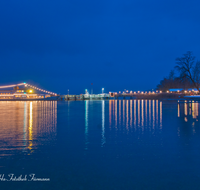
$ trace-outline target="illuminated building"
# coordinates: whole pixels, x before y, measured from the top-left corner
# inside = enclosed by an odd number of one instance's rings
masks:
[[[36,87],[25,83],[22,83],[14,85],[0,86],[0,99],[6,99],[4,100],[11,99],[9,100],[14,99],[40,99],[49,98],[57,96],[57,94],[52,92],[47,91]]]

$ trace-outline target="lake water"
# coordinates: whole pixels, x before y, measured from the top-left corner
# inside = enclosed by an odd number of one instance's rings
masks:
[[[39,101],[27,102],[23,101],[11,102],[0,102],[0,185],[1,189],[28,189],[91,190],[111,190],[132,189],[137,190],[150,189],[155,190],[182,189],[200,189],[200,136],[199,113],[199,103],[195,101],[180,102],[176,101],[140,100],[103,100],[101,101],[70,101],[66,102],[46,101]],[[35,174],[34,179],[46,179],[51,181],[32,181],[29,176]],[[25,181],[13,181],[15,176],[18,180],[21,176]],[[11,181],[9,175],[14,175]]]

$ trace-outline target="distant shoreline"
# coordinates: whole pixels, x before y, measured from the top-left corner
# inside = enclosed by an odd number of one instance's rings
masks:
[[[86,100],[93,101],[108,100],[106,101],[113,100],[154,100],[171,101],[177,100],[182,101],[200,101],[200,96],[198,97],[188,97],[190,96],[184,97],[185,96],[179,97],[174,97],[176,96],[171,97],[167,97],[161,96],[163,97],[157,96],[137,96],[139,97],[129,98],[118,98],[102,99],[87,99],[79,100],[81,99],[73,100],[75,99],[70,100],[50,99],[0,99],[0,103],[1,101],[3,102],[8,101],[12,102],[17,101],[15,102],[24,101],[59,101],[63,102],[66,101],[64,102],[73,101],[84,101]]]

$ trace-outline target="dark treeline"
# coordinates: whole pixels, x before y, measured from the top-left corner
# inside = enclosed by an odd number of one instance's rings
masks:
[[[159,82],[161,83],[157,85],[157,89],[159,90],[166,91],[170,89],[179,88],[187,89],[190,88],[194,88],[194,86],[191,81],[187,78],[177,77],[175,77],[174,72],[174,70],[171,70],[169,76],[164,78],[164,79]]]
[[[184,88],[182,89],[194,88],[198,89],[200,93],[199,86],[200,88],[200,62],[198,61],[195,60],[197,59],[193,56],[192,52],[188,51],[185,55],[184,53],[183,56],[184,57],[176,58],[176,64],[174,68],[175,70],[171,70],[168,77],[165,77],[162,81],[161,79],[160,84],[157,85],[157,89],[160,90],[162,90],[164,92],[170,89],[177,88]],[[180,76],[175,76],[175,71],[176,70],[178,71],[179,75]]]

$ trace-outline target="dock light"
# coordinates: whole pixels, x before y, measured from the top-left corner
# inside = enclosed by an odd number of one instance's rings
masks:
[[[152,93],[154,94],[156,92],[153,91]]]
[[[162,93],[162,91],[159,92]]]
[[[29,93],[32,93],[34,91],[30,90],[29,89]]]
[[[141,93],[143,94],[143,90]]]
[[[165,92],[169,93],[169,91],[167,91]]]
[[[136,94],[136,92],[133,93]]]
[[[132,93],[132,91],[129,92]]]
[[[140,93],[140,91],[137,92]]]
[[[128,92],[128,91],[129,90],[125,91]]]

